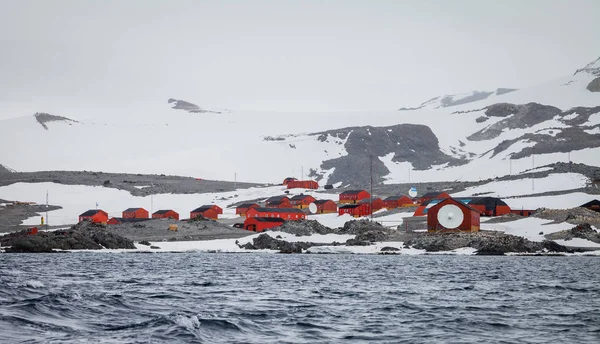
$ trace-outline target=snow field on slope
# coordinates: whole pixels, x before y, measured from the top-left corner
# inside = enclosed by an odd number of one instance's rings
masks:
[[[528,217],[523,219],[502,223],[498,223],[490,224],[483,222],[479,225],[481,230],[491,230],[500,231],[505,233],[524,237],[532,241],[540,242],[545,240],[544,235],[570,229],[574,227],[574,225],[565,222],[556,224],[551,220],[547,220],[533,217]]]
[[[537,166],[541,166],[558,162],[568,162],[569,160],[569,153],[536,154],[534,157],[527,157],[519,159],[506,159],[498,155],[492,158],[487,158],[492,155],[489,152],[488,155],[472,161],[468,164],[459,166],[449,167],[445,165],[435,166],[428,170],[414,170],[411,163],[405,162],[398,163],[391,161],[392,156],[388,155],[380,158],[384,164],[391,172],[386,176],[385,184],[394,184],[399,183],[441,181],[476,181],[505,176],[506,175],[518,175]],[[573,151],[570,153],[570,158],[573,163],[580,163],[595,166],[599,165],[600,147]]]
[[[553,191],[561,191],[581,188],[586,186],[588,178],[583,175],[575,173],[564,173],[560,174],[550,174],[546,177],[540,178],[526,178],[517,180],[503,181],[495,181],[479,186],[467,188],[466,190],[452,194],[455,197],[468,197],[474,195],[479,195],[504,198],[506,197],[526,195],[536,193],[541,193]]]
[[[223,208],[223,213],[219,218],[236,218],[235,207],[226,208],[234,203],[269,197],[283,194],[287,189],[281,185],[265,187],[259,187],[219,193],[191,194],[158,194],[150,196],[133,196],[127,191],[97,186],[67,185],[52,183],[16,183],[11,185],[0,187],[0,198],[15,201],[27,201],[45,205],[46,190],[49,194],[49,203],[53,205],[61,205],[63,209],[48,212],[48,220],[50,225],[72,224],[78,222],[78,215],[90,209],[95,209],[98,202],[98,208],[107,212],[109,217],[121,217],[124,209],[135,207],[141,207],[151,212],[164,209],[172,209],[179,213],[181,219],[188,218],[191,211],[205,204],[215,204]],[[289,197],[300,193],[309,194],[318,199],[327,199],[338,200],[338,194],[320,193],[298,189],[290,189]],[[34,216],[24,221],[23,225],[36,225],[40,223],[40,216]]]

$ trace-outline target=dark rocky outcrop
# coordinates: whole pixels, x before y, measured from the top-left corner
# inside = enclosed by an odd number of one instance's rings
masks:
[[[563,240],[567,241],[575,238],[579,238],[591,241],[596,243],[600,243],[600,233],[593,229],[588,223],[584,223],[576,226],[568,230],[553,233],[545,236],[547,239],[554,240]]]
[[[315,220],[301,220],[297,221],[288,221],[284,222],[281,226],[273,228],[275,230],[300,236],[306,236],[314,234],[328,234],[337,232],[340,230],[335,230],[325,226]]]
[[[108,249],[136,249],[132,241],[119,235],[107,232],[105,226],[88,222],[84,222],[74,226],[70,229],[45,232],[41,231],[34,235],[29,235],[24,231],[13,233],[0,237],[0,243],[6,248],[6,252],[25,252],[29,253],[46,252],[53,252],[53,250],[80,250],[85,249],[89,250]]]
[[[493,233],[479,232],[477,233],[429,233],[407,240],[404,244],[406,248],[410,247],[418,249],[423,249],[429,252],[451,251],[459,248],[468,247],[477,249],[477,254],[482,255],[502,255],[508,253],[535,253],[545,251],[558,252],[560,253],[573,252],[563,246],[550,241],[538,242],[533,242],[525,238],[501,233]]]
[[[279,239],[273,238],[267,234],[263,233],[256,238],[254,238],[252,243],[247,243],[244,245],[239,245],[240,248],[251,250],[268,249],[273,250],[277,250],[281,253],[302,253],[302,251],[307,249],[313,246],[323,246],[323,244],[319,244],[304,242],[289,242]]]
[[[48,125],[47,127],[46,123],[51,122],[61,121],[65,122],[80,123],[76,121],[65,117],[59,116],[51,115],[47,113],[35,113],[34,116],[38,122],[45,130],[49,130]]]
[[[210,113],[218,114],[222,113],[218,111],[213,111],[204,109],[195,104],[186,101],[170,98],[168,101],[169,104],[173,104],[172,109],[184,110],[190,113]]]
[[[444,154],[440,149],[438,139],[431,129],[424,125],[406,124],[384,127],[351,127],[312,134],[318,136],[318,140],[323,141],[333,138],[339,142],[339,139],[347,139],[344,145],[348,155],[324,161],[320,166],[324,170],[335,169],[328,180],[329,184],[343,182],[355,185],[366,185],[370,183],[370,171],[372,165],[373,179],[375,183],[383,182],[383,177],[391,173],[379,157],[393,153],[392,162],[410,162],[416,170],[424,170],[436,165],[448,164],[452,166],[467,162]]]
[[[600,77],[594,79],[587,85],[587,89],[591,92],[600,92]]]

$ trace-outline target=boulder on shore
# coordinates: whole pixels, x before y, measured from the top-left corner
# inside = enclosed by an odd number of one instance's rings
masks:
[[[0,237],[0,245],[7,247],[5,252],[24,253],[31,253],[52,252],[55,250],[81,250],[85,249],[89,250],[110,249],[135,249],[136,247],[132,241],[124,237],[107,231],[105,225],[91,223],[86,221],[78,224],[69,229],[52,231],[41,231],[34,235],[28,235],[27,231],[13,233]]]

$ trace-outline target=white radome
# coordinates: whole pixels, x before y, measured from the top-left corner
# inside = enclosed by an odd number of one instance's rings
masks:
[[[311,214],[315,214],[317,211],[317,207],[315,203],[310,203],[308,209],[309,207],[309,210]]]
[[[463,213],[459,207],[453,204],[447,204],[440,208],[437,215],[437,219],[440,225],[444,227],[449,229],[453,229],[459,227],[462,223],[464,219]]]

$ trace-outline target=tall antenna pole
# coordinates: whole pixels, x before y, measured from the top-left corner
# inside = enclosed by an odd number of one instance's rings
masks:
[[[304,180],[304,177],[303,166],[301,166],[301,180]]]
[[[151,195],[151,212],[150,212],[152,215],[153,211],[153,195]]]
[[[48,229],[48,208],[49,202],[48,191],[47,189],[46,198],[46,229]]]
[[[237,189],[237,172],[235,172],[234,175],[234,189]]]
[[[373,169],[372,160],[373,156],[371,154],[370,157],[370,217],[372,222],[373,216]]]

